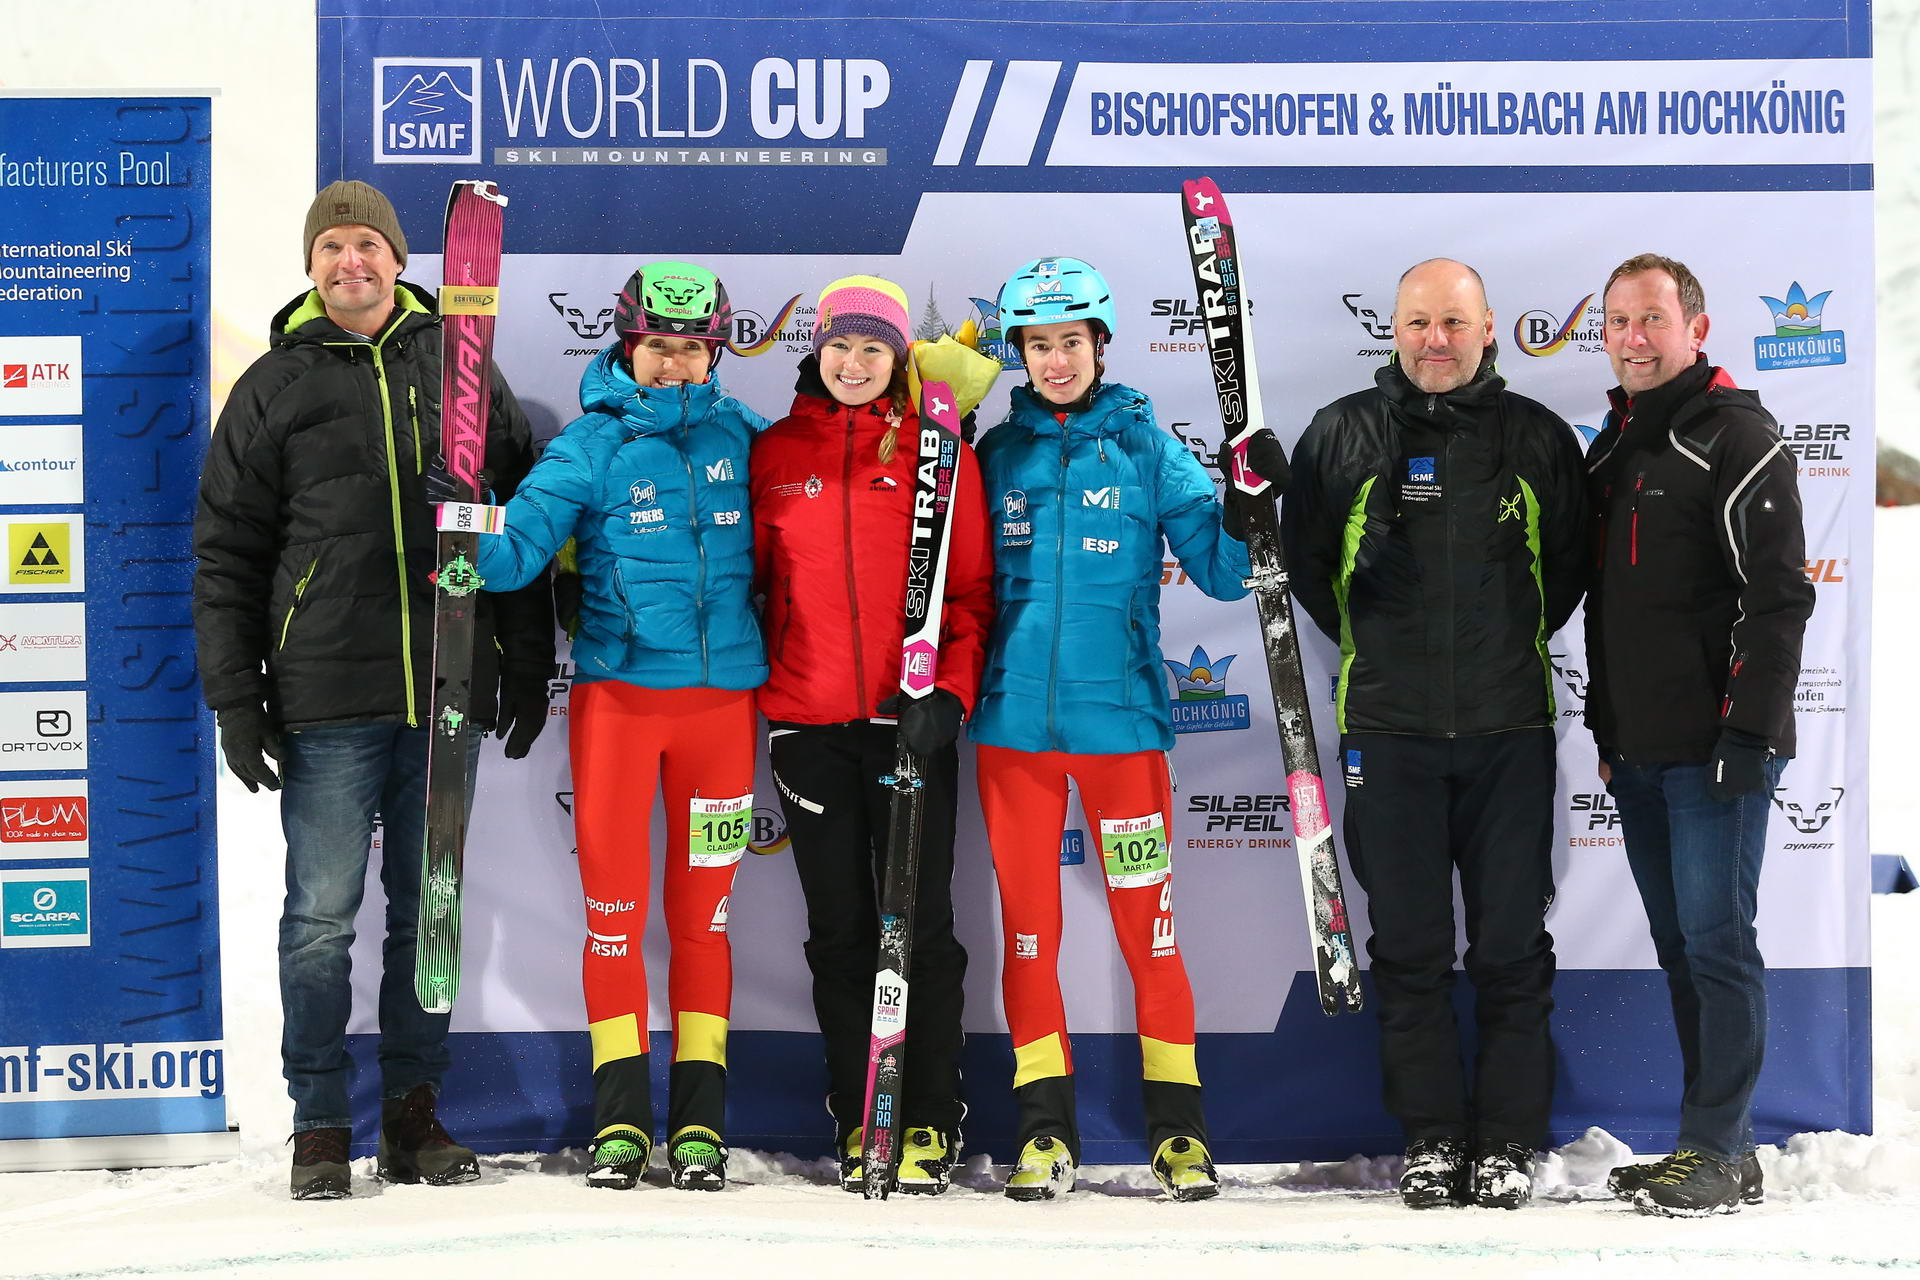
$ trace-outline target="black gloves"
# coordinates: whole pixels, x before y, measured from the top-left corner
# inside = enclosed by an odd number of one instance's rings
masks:
[[[436,453],[421,474],[422,486],[427,501],[433,505],[473,501],[463,493],[463,488],[447,470],[444,456]],[[493,477],[488,470],[482,469],[477,476],[481,502],[492,501]]]
[[[222,748],[229,770],[254,794],[263,786],[270,792],[281,790],[281,778],[267,762],[268,756],[277,763],[283,759],[280,738],[263,707],[244,705],[215,711]]]
[[[926,697],[907,701],[897,692],[881,703],[878,709],[884,715],[897,715],[900,739],[914,753],[925,758],[955,742],[964,717],[963,707],[956,695],[938,686]]]
[[[1247,440],[1245,451],[1247,466],[1258,476],[1271,482],[1270,487],[1255,496],[1244,493],[1233,482],[1234,450],[1224,441],[1217,454],[1216,461],[1226,482],[1223,495],[1223,526],[1228,535],[1242,542],[1247,541],[1248,515],[1256,504],[1273,505],[1290,482],[1290,470],[1285,449],[1269,429],[1261,428]]]
[[[502,681],[499,696],[496,736],[506,740],[503,752],[506,758],[518,760],[527,756],[533,743],[543,730],[549,717],[548,686],[545,678],[534,680],[523,677],[507,676]]]
[[[1765,738],[1732,728],[1723,728],[1709,763],[1707,786],[1710,798],[1725,804],[1750,793],[1765,791],[1768,785],[1765,764],[1773,755],[1773,749]]]
[[[581,576],[576,572],[558,568],[552,576],[552,594],[556,619],[564,630],[570,641],[577,638],[583,598],[583,585]]]

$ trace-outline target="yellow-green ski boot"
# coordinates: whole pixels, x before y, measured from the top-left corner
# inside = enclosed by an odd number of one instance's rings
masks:
[[[1006,1197],[1018,1201],[1049,1201],[1072,1190],[1075,1179],[1075,1166],[1064,1141],[1058,1137],[1042,1134],[1026,1143],[1004,1189]]]
[[[631,1127],[611,1126],[597,1137],[589,1146],[591,1165],[586,1176],[587,1186],[619,1190],[632,1190],[639,1184],[649,1164],[652,1143],[648,1136]]]
[[[925,1126],[906,1129],[902,1153],[896,1175],[896,1189],[904,1194],[940,1195],[950,1186],[952,1168],[958,1157],[960,1142],[943,1131]]]
[[[718,1191],[725,1189],[728,1149],[716,1133],[700,1126],[687,1126],[676,1132],[669,1142],[668,1161],[671,1183],[676,1189]]]
[[[1171,1198],[1181,1201],[1203,1200],[1217,1196],[1220,1190],[1217,1173],[1205,1144],[1198,1139],[1182,1135],[1164,1140],[1151,1163],[1154,1175]]]

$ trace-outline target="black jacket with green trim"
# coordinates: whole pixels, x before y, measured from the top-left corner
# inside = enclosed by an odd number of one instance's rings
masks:
[[[392,720],[424,725],[430,717],[436,535],[421,473],[438,451],[442,332],[430,293],[401,280],[385,331],[370,340],[348,333],[329,320],[313,291],[295,299],[274,318],[271,346],[234,385],[210,442],[201,481],[195,532],[194,624],[201,681],[210,708],[265,704],[276,722],[293,727]],[[501,676],[532,682],[551,677],[554,654],[551,595],[544,579],[518,591],[479,597],[470,717],[480,725],[494,721]],[[493,373],[486,465],[499,492],[510,493],[534,461],[528,422],[497,369]]]
[[[1704,764],[1725,727],[1762,737],[1784,758],[1796,752],[1793,704],[1805,625],[1814,607],[1815,589],[1806,576],[1803,522],[1796,463],[1760,400],[1702,357],[1684,374],[1631,398],[1615,387],[1608,422],[1587,453],[1597,575],[1585,618],[1590,688],[1586,719],[1599,747],[1640,763]]]
[[[1449,393],[1429,394],[1412,385],[1395,360],[1376,371],[1375,388],[1345,397],[1317,412],[1291,457],[1293,478],[1282,505],[1282,534],[1295,598],[1342,652],[1336,696],[1340,732],[1388,732],[1447,738],[1552,724],[1554,709],[1548,639],[1567,621],[1585,591],[1587,507],[1581,456],[1573,429],[1546,407],[1505,389],[1490,346],[1473,381]]]

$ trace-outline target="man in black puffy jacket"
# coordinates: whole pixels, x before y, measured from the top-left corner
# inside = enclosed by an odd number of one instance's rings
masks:
[[[1533,1154],[1546,1137],[1554,1072],[1548,1026],[1555,961],[1544,917],[1553,895],[1551,857],[1556,770],[1549,639],[1568,619],[1583,593],[1586,510],[1580,455],[1571,427],[1543,406],[1509,391],[1495,369],[1494,322],[1479,275],[1464,264],[1440,258],[1416,265],[1401,278],[1394,314],[1396,356],[1376,373],[1375,386],[1322,408],[1297,445],[1281,521],[1295,597],[1343,651],[1336,699],[1346,794],[1344,832],[1356,876],[1368,895],[1372,968],[1380,1008],[1385,1099],[1409,1142],[1400,1192],[1411,1208],[1463,1202],[1518,1209],[1530,1196]],[[1450,998],[1455,957],[1454,868],[1466,913],[1466,971],[1475,988],[1478,1047],[1470,1090]]]
[[[1763,1196],[1749,1106],[1765,1048],[1765,968],[1754,925],[1770,801],[1785,761],[1795,753],[1794,707],[1803,633],[1815,599],[1807,577],[1796,462],[1764,407],[1700,352],[1709,328],[1701,283],[1681,262],[1645,253],[1616,267],[1604,291],[1604,342],[1617,379],[1610,415],[1587,455],[1599,569],[1586,617],[1590,686],[1587,720],[1600,754],[1602,778],[1617,801],[1626,850],[1670,993],[1682,1055],[1684,1091],[1676,1152],[1660,1162],[1613,1169],[1609,1188],[1645,1213],[1674,1217],[1730,1212]]]
[[[436,537],[427,485],[438,452],[441,333],[432,295],[399,279],[407,246],[390,202],[366,183],[339,181],[318,193],[307,215],[302,252],[313,287],[275,316],[270,348],[235,383],[208,448],[195,527],[194,617],[200,674],[229,768],[249,789],[282,787],[268,758],[282,762],[288,889],[279,939],[284,1071],[295,1106],[292,1194],[299,1199],[348,1195],[350,1126],[344,1037],[350,1007],[349,956],[376,810],[385,820],[387,931],[379,1005],[383,1107],[379,1171],[392,1180],[445,1184],[478,1177],[474,1153],[450,1140],[433,1107],[447,1063],[448,1015],[423,1013],[415,996],[413,976],[425,809]],[[543,582],[512,594],[480,597],[470,723],[500,728],[509,756],[523,756],[544,723],[553,655],[551,599]],[[528,423],[496,370],[485,460],[495,484],[510,492],[533,462]]]

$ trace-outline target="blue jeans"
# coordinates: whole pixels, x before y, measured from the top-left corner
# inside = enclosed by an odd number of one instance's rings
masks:
[[[1684,1088],[1678,1146],[1736,1163],[1754,1149],[1750,1102],[1764,1054],[1766,1019],[1765,967],[1753,925],[1772,793],[1786,762],[1769,761],[1766,787],[1726,802],[1714,800],[1707,790],[1707,765],[1635,764],[1610,755],[1610,791],[1619,807],[1628,860],[1646,911],[1659,962],[1667,977],[1682,1059]]]
[[[386,896],[386,932],[378,1007],[383,1098],[399,1098],[424,1082],[437,1090],[449,1060],[446,1044],[450,1015],[424,1013],[414,993],[414,965],[424,837],[428,731],[394,722],[315,727],[284,733],[282,823],[287,845],[287,894],[280,926],[278,955],[284,1026],[281,1057],[294,1107],[294,1131],[351,1126],[345,1034],[351,1007],[350,969],[355,917],[362,899],[376,811],[385,819],[381,876]],[[479,734],[468,735],[469,794],[477,763]]]

